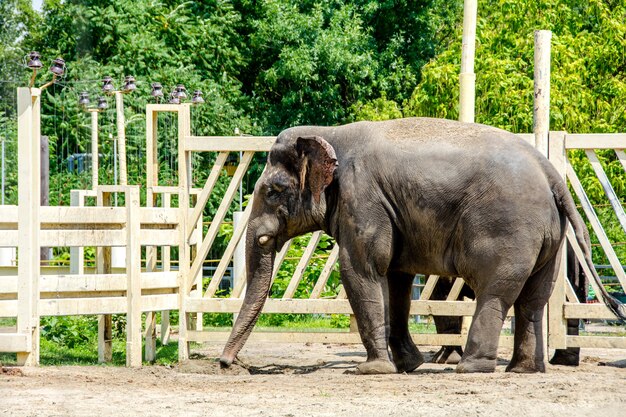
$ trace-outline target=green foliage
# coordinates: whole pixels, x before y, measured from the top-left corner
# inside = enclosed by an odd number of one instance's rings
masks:
[[[41,321],[41,337],[46,340],[53,342],[63,347],[72,348],[85,343],[95,337],[97,340],[97,320],[95,317],[83,316],[73,317],[69,316],[42,317]]]

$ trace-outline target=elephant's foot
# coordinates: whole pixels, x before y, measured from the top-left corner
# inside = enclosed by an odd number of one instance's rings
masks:
[[[391,337],[390,340],[390,346],[393,360],[398,372],[411,372],[424,363],[425,361],[423,356],[408,335],[404,340]]]
[[[396,355],[394,353],[394,363],[397,369],[397,372],[411,372],[417,368],[425,362],[425,361],[421,353],[417,350],[416,354],[405,354],[396,359]]]
[[[578,366],[580,361],[580,348],[568,348],[566,349],[557,349],[554,354],[554,356],[550,359],[549,363],[552,365],[575,366]]]
[[[379,359],[375,360],[369,361],[359,364],[356,368],[356,374],[368,375],[377,374],[388,374],[397,373],[397,370],[394,364],[388,360]]]
[[[513,358],[507,367],[505,372],[522,373],[545,373],[546,370],[543,361],[538,361],[529,359],[523,360],[517,360]]]
[[[458,364],[461,360],[462,354],[462,350],[460,346],[443,346],[433,357],[431,361],[432,363],[445,364]]]
[[[462,358],[456,368],[456,373],[491,373],[495,371],[496,367],[496,359],[468,359]]]

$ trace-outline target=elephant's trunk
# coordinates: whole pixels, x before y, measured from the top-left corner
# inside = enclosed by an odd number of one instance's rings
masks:
[[[244,344],[249,336],[259,316],[269,292],[270,288],[273,266],[276,253],[274,249],[268,250],[260,247],[255,240],[256,233],[249,228],[246,245],[246,249],[247,291],[240,312],[234,325],[231,334],[220,358],[220,363],[221,367],[229,367]]]

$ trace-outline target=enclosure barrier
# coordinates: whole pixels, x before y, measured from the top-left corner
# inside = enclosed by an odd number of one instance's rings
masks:
[[[34,365],[39,361],[39,318],[43,316],[100,314],[100,359],[110,356],[110,326],[107,321],[111,314],[127,314],[127,365],[141,366],[142,331],[146,341],[146,360],[154,360],[157,311],[179,310],[179,358],[188,359],[190,342],[224,341],[230,332],[202,331],[202,313],[238,313],[245,291],[245,268],[236,268],[230,297],[217,296],[217,290],[235,254],[249,220],[251,204],[243,211],[217,267],[210,277],[203,277],[202,265],[211,248],[255,153],[269,151],[275,137],[203,137],[191,135],[190,105],[149,105],[146,110],[148,171],[146,208],[139,205],[139,186],[98,186],[94,191],[78,191],[73,194],[74,207],[39,207],[39,162],[36,150],[39,145],[39,89],[19,89],[19,206],[0,206],[0,247],[19,247],[17,275],[0,277],[0,317],[17,317],[16,332],[0,333],[0,351],[18,352],[19,363]],[[624,270],[567,156],[567,150],[583,149],[622,227],[626,230],[624,210],[594,150],[615,149],[615,156],[626,170],[626,134],[580,135],[552,132],[549,136],[549,158],[563,177],[568,179],[624,290],[626,283]],[[306,298],[295,298],[296,291],[322,237],[322,232],[314,232],[311,236],[282,297],[267,299],[263,313],[352,314],[345,292],[340,286],[332,296],[323,296],[338,258],[338,245],[333,246],[318,279]],[[604,303],[588,304],[577,298],[567,279],[564,261],[549,307],[549,347],[626,347],[626,337],[567,336],[566,320],[570,318],[615,319]],[[158,186],[158,171],[156,117],[161,112],[173,112],[178,115],[179,183],[175,188]],[[463,282],[459,277],[444,301],[431,300],[432,291],[439,277],[429,276],[419,299],[411,302],[411,314],[471,317],[475,308],[474,301],[456,301]],[[266,341],[359,343],[359,335],[353,327],[350,332],[299,333],[253,332],[251,339]],[[230,152],[242,152],[239,163],[206,232],[201,228],[205,207],[215,189]],[[72,266],[69,274],[41,275],[38,250],[43,247],[72,247]],[[191,165],[192,153],[216,152],[215,162],[201,189],[193,188]],[[456,335],[414,334],[415,343],[431,345],[465,344],[466,333]],[[125,247],[126,268],[124,273],[111,273],[110,247]],[[97,247],[97,270],[87,270],[82,263],[81,247]],[[273,280],[287,255],[290,244],[286,244],[276,258]],[[179,270],[171,270],[169,250],[178,246]],[[113,193],[123,196],[123,207],[110,207]],[[169,326],[163,313],[161,337],[169,335]],[[568,237],[580,260],[583,255],[569,232]],[[97,207],[84,206],[85,198],[96,198]],[[513,337],[501,335],[501,343],[510,345]],[[141,264],[142,247],[147,255],[145,269]],[[175,195],[178,207],[168,207]],[[532,143],[533,135],[519,135]],[[146,313],[146,325],[142,327],[142,313]],[[161,247],[160,269],[157,248]]]

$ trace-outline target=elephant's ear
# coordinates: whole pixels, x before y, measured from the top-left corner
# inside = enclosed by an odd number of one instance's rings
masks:
[[[321,194],[328,185],[332,182],[335,170],[337,166],[337,157],[334,149],[326,140],[319,136],[313,136],[309,137],[298,137],[296,143],[297,152],[300,159],[300,188],[304,189],[306,183],[308,185],[316,203],[319,203]]]

